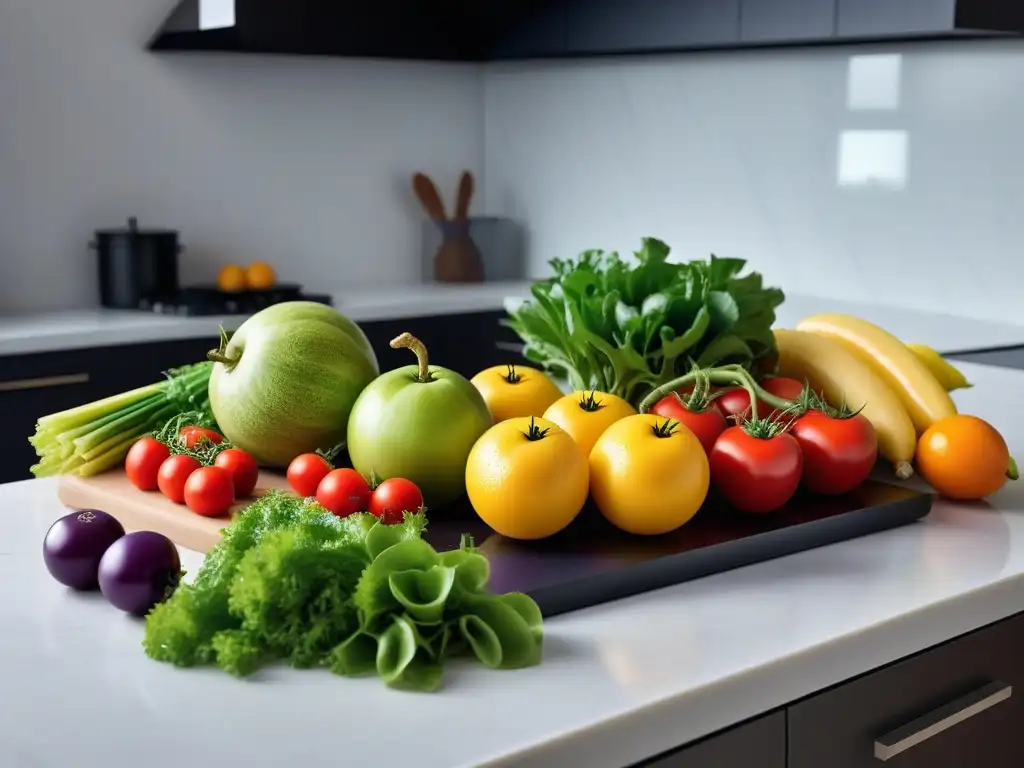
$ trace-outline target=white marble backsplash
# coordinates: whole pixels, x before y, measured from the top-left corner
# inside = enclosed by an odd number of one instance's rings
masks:
[[[635,250],[642,236],[659,236],[686,259],[714,253],[743,258],[789,292],[875,302],[1014,323],[1024,322],[1019,273],[1024,235],[1024,42],[955,42],[712,53],[664,57],[514,64],[491,67],[486,75],[485,198],[491,213],[519,216],[531,225],[531,275],[545,275],[549,257],[572,255],[585,248]]]

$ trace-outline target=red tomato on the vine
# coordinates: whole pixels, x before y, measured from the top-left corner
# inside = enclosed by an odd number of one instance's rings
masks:
[[[367,510],[371,495],[371,489],[365,478],[355,470],[348,467],[331,470],[321,481],[316,492],[316,499],[319,504],[338,517],[346,517],[354,513]]]
[[[234,478],[228,469],[216,466],[208,466],[197,469],[190,474],[184,486],[184,500],[187,507],[195,513],[205,517],[218,517],[227,513],[235,501]]]
[[[383,481],[373,490],[370,499],[368,511],[386,524],[395,524],[403,522],[405,511],[414,513],[419,511],[423,504],[423,494],[417,485],[411,481],[403,478],[391,478]]]
[[[800,446],[803,456],[802,485],[810,491],[821,494],[836,495],[847,493],[855,489],[868,477],[877,459],[877,436],[873,425],[862,415],[858,414],[847,417],[838,417],[816,410],[811,410],[796,420],[792,427],[791,434]]]
[[[169,499],[178,504],[184,503],[185,499],[184,489],[187,480],[191,474],[202,466],[198,460],[191,456],[181,454],[169,457],[161,465],[158,471],[158,486],[161,492]]]
[[[191,449],[204,439],[215,444],[220,444],[223,440],[223,436],[213,430],[207,428],[196,426],[185,426],[179,431],[179,436],[186,448]]]
[[[286,475],[289,485],[295,493],[302,497],[311,497],[316,496],[319,484],[334,467],[321,455],[314,453],[307,453],[295,457],[290,463],[287,469]]]
[[[733,420],[745,416],[750,416],[749,412],[751,403],[749,392],[743,387],[736,387],[726,390],[713,401],[726,417]],[[760,382],[760,387],[770,394],[791,401],[797,401],[803,392],[805,384],[795,379],[780,377],[769,377]],[[757,405],[759,418],[770,418],[777,417],[780,412],[759,399]]]
[[[170,450],[168,446],[152,437],[143,437],[134,443],[126,456],[125,467],[126,474],[133,485],[137,488],[144,491],[154,491],[158,489],[158,473],[162,464],[170,455]]]
[[[803,460],[800,448],[795,438],[781,430],[781,424],[768,429],[767,422],[760,420],[752,424],[730,427],[717,440],[709,457],[712,482],[727,501],[741,511],[751,513],[769,513],[785,505],[794,495],[802,478]],[[751,431],[760,434],[764,436],[755,436]]]
[[[676,394],[670,394],[657,402],[650,410],[651,412],[678,422],[695,434],[704,449],[705,453],[709,454],[715,442],[728,426],[724,416],[720,410],[713,405],[708,405],[702,410],[691,410],[685,401]]]
[[[231,475],[233,480],[235,498],[241,499],[250,496],[257,484],[259,473],[258,465],[254,458],[244,450],[236,448],[230,448],[219,453],[214,460],[214,466],[226,469]]]

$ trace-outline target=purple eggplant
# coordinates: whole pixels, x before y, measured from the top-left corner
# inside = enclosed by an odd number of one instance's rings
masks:
[[[53,523],[44,538],[43,547],[44,562],[49,572],[58,582],[74,589],[83,591],[94,590],[99,587],[98,572],[101,559],[110,546],[125,535],[124,528],[114,517],[100,510],[86,509],[65,515]]]
[[[99,565],[99,585],[102,593],[111,604],[128,613],[138,616],[145,616],[153,606],[167,598],[177,586],[182,574],[179,554],[174,544],[166,537],[158,533],[147,531],[140,531],[125,535],[108,548]]]

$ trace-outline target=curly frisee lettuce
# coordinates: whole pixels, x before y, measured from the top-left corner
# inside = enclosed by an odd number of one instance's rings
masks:
[[[424,514],[408,514],[400,525],[385,525],[369,514],[359,513],[340,519],[310,500],[279,492],[267,495],[239,514],[210,553],[191,584],[182,584],[169,600],[155,607],[147,618],[144,647],[150,658],[180,666],[214,664],[232,675],[245,676],[274,661],[283,660],[298,668],[324,666],[343,676],[378,674],[388,686],[429,692],[440,688],[444,661],[455,654],[470,653],[488,667],[509,669],[539,664],[542,650],[542,616],[533,600],[522,594],[495,595],[488,591],[489,563],[466,537],[459,549],[439,553],[421,537],[426,523]]]
[[[531,298],[509,311],[510,319],[504,322],[525,342],[525,356],[559,377],[566,377],[574,390],[596,390],[618,395],[635,405],[651,390],[689,371],[694,364],[701,368],[736,363],[753,372],[758,361],[774,356],[776,349],[771,327],[785,295],[777,288],[765,287],[760,273],[742,274],[746,261],[720,258],[674,263],[668,261],[669,247],[659,240],[646,238],[631,264],[615,253],[588,250],[573,260],[552,260],[553,277],[532,285]]]

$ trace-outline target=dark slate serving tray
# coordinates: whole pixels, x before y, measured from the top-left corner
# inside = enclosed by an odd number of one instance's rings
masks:
[[[743,514],[712,498],[690,522],[670,534],[656,537],[640,537],[622,533],[607,523],[597,510],[588,505],[572,525],[558,535],[538,542],[518,542],[498,535],[485,525],[467,504],[430,513],[426,537],[439,551],[457,548],[463,533],[469,533],[491,562],[491,588],[498,592],[522,591],[533,597],[546,617],[577,610],[756,563],[912,523],[929,514],[933,495],[876,481],[866,481],[857,491],[841,497],[799,496],[782,509],[766,515]]]

